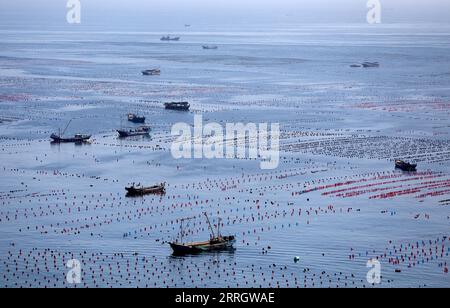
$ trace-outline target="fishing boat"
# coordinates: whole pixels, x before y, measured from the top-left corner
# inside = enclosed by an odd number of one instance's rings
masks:
[[[143,116],[139,116],[135,114],[130,114],[132,113],[128,114],[128,121],[135,123],[145,123],[146,118]]]
[[[181,219],[180,240],[169,243],[173,251],[174,255],[179,255],[196,254],[204,252],[217,251],[221,251],[233,249],[233,245],[235,244],[236,240],[234,235],[222,236],[220,232],[220,227],[221,219],[219,219],[217,226],[217,234],[213,229],[207,213],[204,213],[211,233],[210,239],[206,241],[200,242],[196,242],[184,243],[183,239],[184,237],[184,222],[195,218],[189,218]]]
[[[164,41],[179,41],[180,39],[180,37],[173,37],[173,38],[169,36],[164,36],[159,40]]]
[[[156,76],[161,74],[161,70],[159,69],[148,69],[150,70],[146,70],[142,71],[142,74],[146,76]]]
[[[131,197],[142,196],[149,194],[157,194],[164,195],[166,191],[165,188],[165,183],[161,183],[161,184],[149,187],[141,187],[140,185],[128,187],[125,188],[127,192],[127,197]]]
[[[54,143],[81,143],[88,142],[91,137],[91,135],[88,135],[76,134],[72,137],[67,137],[69,138],[59,136],[55,134],[52,134],[51,137]]]
[[[141,136],[149,135],[151,128],[148,126],[141,126],[135,129],[131,128],[127,129],[121,129],[116,131],[119,133],[119,137],[126,138],[124,137]]]
[[[58,134],[53,134],[49,137],[54,141],[51,142],[56,143],[83,143],[88,142],[91,137],[91,135],[76,134],[72,137],[64,137],[64,135],[70,124],[71,124],[72,120],[70,120],[68,124],[66,126],[62,133],[61,132],[60,130]]]
[[[418,164],[413,164],[405,162],[401,160],[396,160],[395,163],[395,167],[404,171],[416,171],[417,165]]]
[[[218,46],[212,45],[214,46],[208,45],[203,45],[203,47],[202,45],[203,49],[208,50],[217,50],[218,48]]]
[[[171,110],[184,111],[189,111],[190,105],[188,102],[173,102],[169,103],[164,103],[165,109]]]

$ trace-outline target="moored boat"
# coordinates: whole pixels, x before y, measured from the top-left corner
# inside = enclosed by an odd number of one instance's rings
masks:
[[[365,62],[361,64],[364,68],[378,68],[380,66],[379,62]]]
[[[165,109],[171,110],[184,111],[189,111],[190,105],[188,102],[173,102],[169,103],[164,103]]]
[[[156,76],[161,74],[161,70],[159,69],[148,69],[150,70],[146,70],[142,71],[142,74],[146,76]]]
[[[202,45],[203,49],[208,50],[217,50],[218,48],[218,46],[214,45],[203,45],[203,47]]]
[[[143,116],[139,116],[135,114],[130,114],[132,113],[128,114],[128,121],[135,123],[145,123],[146,118]]]
[[[165,183],[161,183],[160,185],[157,185],[149,187],[142,187],[139,185],[136,186],[134,185],[130,187],[126,187],[127,195],[129,197],[143,196],[149,194],[159,194],[164,195],[166,191],[165,188]]]
[[[53,133],[50,137],[53,141],[55,143],[81,143],[88,142],[91,137],[91,135],[88,135],[76,134],[72,137],[64,137],[54,134]]]
[[[396,160],[395,163],[395,167],[404,171],[416,171],[417,165],[418,164],[413,164],[400,160]]]
[[[64,135],[72,121],[71,119],[66,126],[62,133],[61,134],[61,130],[58,134],[51,134],[50,138],[52,139],[52,143],[83,143],[88,142],[91,137],[91,135],[76,134],[72,137],[64,137]]]
[[[211,233],[210,239],[206,241],[200,242],[194,242],[184,243],[183,240],[184,233],[183,224],[184,222],[193,218],[181,219],[180,241],[176,241],[169,243],[169,244],[173,251],[174,255],[180,255],[195,254],[204,252],[217,251],[221,251],[233,249],[236,239],[234,235],[222,236],[220,232],[220,226],[221,220],[219,219],[217,226],[217,235],[215,232],[206,213],[203,213],[206,217]]]
[[[174,242],[170,243],[170,245],[175,255],[180,255],[195,254],[204,252],[217,251],[221,251],[225,250],[232,249],[235,242],[235,236],[225,236],[223,237],[219,237],[203,242],[197,242],[182,244]]]

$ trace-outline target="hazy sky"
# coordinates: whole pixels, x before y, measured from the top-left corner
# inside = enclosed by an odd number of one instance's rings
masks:
[[[254,23],[259,24],[266,23],[341,22],[363,23],[366,19],[367,7],[367,0],[122,0],[80,0],[82,7],[82,24],[102,24],[119,28],[125,25],[131,26],[146,23],[168,25],[177,23],[204,24],[233,24]],[[31,25],[42,26],[47,24],[64,26],[67,0],[0,0],[0,25],[10,24],[19,25]],[[382,7],[382,23],[450,22],[450,0],[380,0]]]

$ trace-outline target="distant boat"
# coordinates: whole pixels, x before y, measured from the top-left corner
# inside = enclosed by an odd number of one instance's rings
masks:
[[[208,50],[217,50],[218,48],[218,46],[212,45],[203,45],[203,47],[202,45],[203,49]]]
[[[148,69],[150,70],[146,70],[142,71],[142,74],[148,76],[159,75],[161,74],[161,70],[159,69]]]
[[[378,68],[380,66],[379,62],[365,62],[361,64],[363,65],[362,66],[365,68]]]
[[[116,131],[118,132],[120,137],[125,138],[125,137],[138,136],[142,136],[149,135],[149,133],[151,130],[152,129],[148,126],[142,126],[135,129],[121,129]]]
[[[130,187],[125,188],[127,192],[127,197],[134,197],[143,196],[149,194],[157,194],[164,195],[166,191],[165,188],[165,183],[161,183],[160,185],[157,185],[149,187],[141,187],[140,185],[136,186],[134,185]]]
[[[416,171],[417,165],[418,164],[413,164],[405,162],[401,160],[396,160],[395,162],[395,166],[397,169],[401,169],[401,170],[410,172],[411,171]]]
[[[206,213],[203,213],[206,217],[211,233],[209,240],[202,242],[196,242],[184,243],[183,239],[184,235],[183,223],[194,218],[181,219],[180,241],[176,241],[169,243],[173,251],[174,255],[179,255],[196,254],[204,252],[215,251],[221,251],[233,249],[236,239],[234,235],[222,236],[220,232],[220,225],[221,221],[220,218],[217,227],[217,234],[215,234],[214,230]]]
[[[185,24],[185,27],[191,27],[191,25],[189,24]]]
[[[180,39],[180,37],[173,37],[173,38],[169,36],[164,36],[159,40],[164,41],[179,41]]]
[[[139,116],[135,114],[130,114],[132,113],[128,114],[128,121],[135,123],[145,123],[146,118],[143,116]]]
[[[173,102],[169,103],[164,103],[165,109],[171,110],[184,111],[189,111],[190,105],[188,102]]]
[[[67,137],[62,137],[55,134],[52,134],[51,137],[52,138],[54,143],[81,143],[88,142],[91,137],[91,135],[88,135],[76,134],[72,137],[66,138]]]
[[[49,137],[54,141],[51,142],[56,143],[83,143],[88,141],[91,137],[91,135],[76,134],[72,137],[64,137],[64,135],[69,126],[72,121],[71,119],[68,124],[66,126],[62,133],[60,132],[57,134],[53,134]]]

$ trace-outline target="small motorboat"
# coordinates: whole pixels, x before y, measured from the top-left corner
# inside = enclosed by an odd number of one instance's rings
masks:
[[[135,114],[130,114],[132,113],[128,114],[128,121],[135,123],[145,123],[146,118],[143,116],[139,116]]]
[[[171,110],[184,111],[189,111],[190,105],[188,102],[173,102],[169,103],[164,103],[165,109]]]
[[[119,137],[123,138],[127,137],[138,136],[146,136],[150,134],[151,128],[148,126],[141,126],[135,129],[129,128],[131,129],[121,129],[116,131],[119,133]]]
[[[203,49],[208,50],[217,50],[218,48],[218,46],[212,45],[203,45],[203,47],[202,45]]]
[[[380,66],[379,62],[365,62],[361,64],[364,68],[378,68]]]
[[[173,37],[173,38],[169,36],[164,36],[159,40],[164,41],[179,41],[180,39],[180,37]]]
[[[217,226],[217,235],[212,227],[212,226],[208,217],[207,213],[203,213],[206,217],[211,233],[209,241],[184,243],[183,241],[184,231],[183,227],[184,222],[194,218],[189,218],[181,219],[180,241],[176,241],[169,243],[174,255],[181,255],[196,254],[204,252],[219,251],[230,250],[234,249],[234,245],[236,241],[235,235],[223,236],[220,233],[220,226],[221,220],[219,219]]]
[[[166,191],[165,188],[165,183],[161,183],[160,185],[157,185],[149,187],[141,187],[140,185],[128,187],[125,188],[127,192],[127,197],[134,197],[143,196],[149,194],[155,194],[164,195]]]
[[[161,70],[159,69],[148,69],[150,70],[146,70],[142,71],[142,74],[145,76],[157,76],[161,74]]]
[[[414,164],[408,163],[404,161],[400,160],[396,160],[395,163],[395,167],[404,171],[410,172],[412,171],[416,171],[417,165],[418,164]]]

